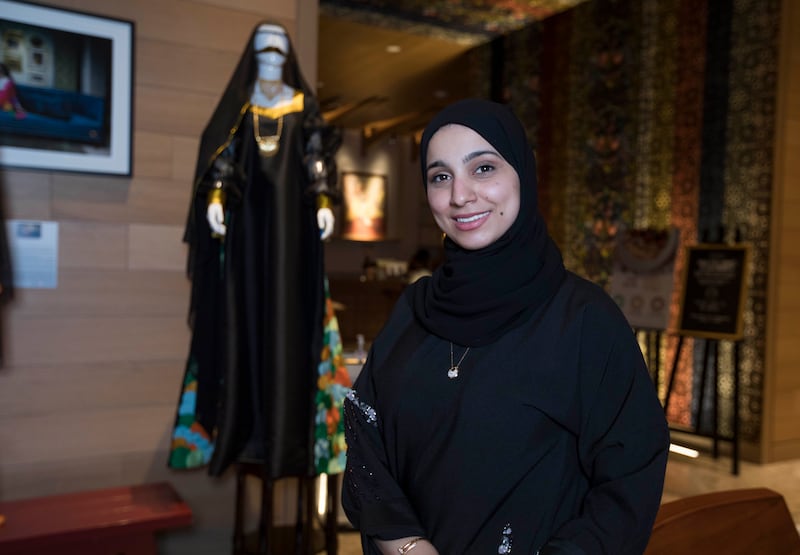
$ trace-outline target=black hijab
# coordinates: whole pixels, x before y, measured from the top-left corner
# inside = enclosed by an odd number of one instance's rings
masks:
[[[432,136],[446,124],[461,124],[474,130],[495,148],[502,157],[514,167],[520,179],[520,208],[518,216],[507,232],[491,245],[477,250],[465,250],[449,238],[444,238],[445,261],[430,278],[418,281],[412,292],[414,313],[419,323],[432,334],[464,346],[480,346],[492,343],[508,331],[528,320],[533,313],[555,293],[566,274],[560,253],[547,232],[545,224],[538,210],[536,164],[534,155],[520,121],[507,106],[480,99],[467,99],[452,104],[437,114],[424,130],[421,143],[422,183],[426,183],[427,150]]]
[[[261,25],[273,25],[284,29],[289,49],[283,67],[282,81],[296,90],[302,91],[307,98],[314,98],[314,92],[303,77],[289,34],[282,25],[271,21],[261,21],[253,29],[249,36],[243,52],[235,69],[213,113],[202,134],[199,149],[194,178],[194,186],[195,192],[210,168],[215,158],[220,154],[219,149],[226,141],[241,116],[242,109],[250,100],[258,71],[258,63],[255,52],[254,39]],[[184,236],[184,241],[191,244],[196,234],[193,225],[191,209]]]

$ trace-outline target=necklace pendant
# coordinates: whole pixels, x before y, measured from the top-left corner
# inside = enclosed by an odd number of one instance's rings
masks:
[[[447,374],[448,378],[453,379],[457,378],[459,373],[459,369],[458,366],[453,366],[448,370]]]
[[[276,137],[261,137],[258,143],[259,149],[262,156],[269,157],[274,156],[278,152],[279,144],[279,139]]]

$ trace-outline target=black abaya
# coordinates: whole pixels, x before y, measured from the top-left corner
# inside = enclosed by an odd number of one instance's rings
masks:
[[[448,379],[449,342],[425,332],[414,320],[407,297],[402,298],[378,339],[345,407],[348,462],[342,499],[346,513],[361,533],[366,553],[378,553],[371,539],[425,536],[444,554],[500,553],[505,542],[516,553],[637,554],[644,550],[660,500],[668,442],[666,422],[634,336],[622,314],[599,288],[570,273],[555,295],[526,322],[490,345],[470,349],[457,379]]]
[[[325,151],[324,141],[311,141],[313,135],[325,135],[326,129],[312,91],[303,80],[291,47],[283,68],[283,83],[295,90],[293,101],[270,108],[252,107],[249,101],[256,75],[253,35],[203,135],[199,150],[195,187],[185,235],[189,248],[188,273],[192,280],[190,319],[193,333],[169,463],[174,468],[195,468],[209,463],[209,474],[220,475],[233,461],[260,462],[269,478],[315,475],[313,446],[314,400],[322,342],[324,305],[323,254],[317,218],[317,194],[331,192],[311,182],[308,167],[311,158],[330,164],[336,148]],[[221,238],[213,235],[206,219],[208,193],[220,179],[224,186],[227,233]],[[278,136],[279,150],[273,157],[260,154],[256,137]]]

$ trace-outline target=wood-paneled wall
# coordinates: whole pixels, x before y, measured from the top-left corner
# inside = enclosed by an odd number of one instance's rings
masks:
[[[800,114],[800,33],[800,3],[794,0],[784,0],[781,27],[781,60],[778,95],[777,127],[770,253],[770,283],[768,304],[767,351],[763,427],[760,448],[762,461],[767,462],[800,457],[800,217]]]
[[[280,22],[288,28],[309,80],[316,75],[316,0],[131,0],[123,3],[98,0],[49,0],[51,5],[130,20],[135,23],[134,151],[133,178],[18,170],[0,171],[7,218],[57,221],[60,229],[58,287],[52,290],[18,289],[15,300],[4,310],[6,365],[0,369],[0,498],[10,499],[164,479],[174,483],[194,509],[199,526],[229,526],[233,511],[233,479],[212,480],[203,472],[176,472],[166,469],[169,440],[190,337],[186,321],[190,285],[185,275],[186,251],[181,239],[189,200],[199,138],[256,22],[265,19]]]

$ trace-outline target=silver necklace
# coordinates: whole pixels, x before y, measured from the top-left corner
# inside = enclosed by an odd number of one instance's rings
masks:
[[[470,350],[470,347],[467,347],[465,351],[462,355],[457,364],[454,364],[454,359],[453,344],[454,343],[450,342],[450,367],[447,373],[448,378],[453,379],[457,378],[459,374],[459,369],[465,358]]]

